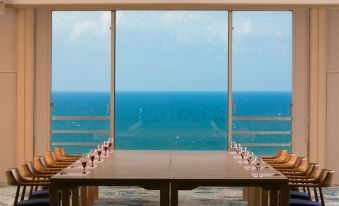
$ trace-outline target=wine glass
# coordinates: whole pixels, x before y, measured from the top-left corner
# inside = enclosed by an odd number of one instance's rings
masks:
[[[98,161],[102,161],[101,160],[102,149],[103,149],[102,145],[98,145],[97,153],[99,157]]]
[[[235,151],[235,144],[236,144],[233,140],[231,143],[231,151]]]
[[[261,159],[263,158],[257,157],[255,159],[255,165],[257,172],[257,176],[258,178],[263,176],[260,175],[260,171],[263,160]]]
[[[83,168],[83,172],[81,173],[86,174],[86,169],[85,169],[87,165],[88,159],[88,155],[86,155],[84,154],[81,159],[81,161]]]
[[[241,145],[240,144],[236,144],[236,151],[238,156],[241,150]]]
[[[252,152],[247,151],[247,160],[249,164],[250,165],[253,159],[254,155],[254,153]]]
[[[242,165],[244,165],[244,162],[245,154],[247,150],[247,148],[245,147],[241,147],[241,152],[240,153],[242,160]]]
[[[107,156],[108,142],[106,141],[105,140],[103,145],[104,151],[104,156]]]
[[[108,143],[109,151],[112,151],[113,142],[113,138],[108,138]]]
[[[91,163],[91,167],[94,167],[94,161],[96,153],[96,150],[95,149],[91,149],[89,154],[92,165]]]

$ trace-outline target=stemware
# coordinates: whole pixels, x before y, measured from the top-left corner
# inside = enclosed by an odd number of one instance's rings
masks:
[[[247,148],[245,147],[241,147],[241,152],[240,153],[242,161],[242,165],[244,165],[244,161],[247,150]]]
[[[89,154],[91,162],[91,167],[94,167],[94,161],[96,153],[96,150],[95,149],[91,149]]]
[[[240,144],[236,144],[236,152],[239,157],[239,154],[241,150],[241,145]]]
[[[108,138],[108,143],[109,151],[112,151],[113,142],[113,138]]]
[[[247,160],[249,164],[250,165],[253,160],[254,154],[255,153],[247,151]]]
[[[107,140],[106,142],[105,140],[103,145],[104,151],[104,156],[107,156],[108,144]]]
[[[101,157],[103,146],[102,145],[98,145],[97,153],[99,157],[98,161],[101,161]]]
[[[81,161],[83,168],[83,172],[81,173],[86,174],[86,168],[88,160],[88,155],[86,155],[84,154],[81,159]]]
[[[255,159],[255,165],[257,172],[257,176],[258,178],[263,176],[260,175],[260,171],[263,160],[261,159],[263,158],[257,157]]]

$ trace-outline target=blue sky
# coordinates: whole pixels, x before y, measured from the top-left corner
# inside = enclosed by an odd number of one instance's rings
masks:
[[[227,20],[227,12],[223,11],[117,11],[116,52],[116,91],[227,91]],[[291,91],[292,40],[292,12],[233,12],[233,91]],[[53,12],[52,57],[52,91],[110,91],[110,12]]]

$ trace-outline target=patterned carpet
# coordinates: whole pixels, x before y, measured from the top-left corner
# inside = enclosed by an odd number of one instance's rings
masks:
[[[242,188],[209,188],[203,187],[190,191],[180,191],[179,196],[179,206],[205,206],[207,205],[212,206],[244,206],[248,204],[242,200]],[[134,187],[100,187],[100,200],[96,201],[95,206],[106,206],[110,205],[119,206],[154,206],[159,205],[159,191],[150,191]],[[5,205],[13,205],[13,200],[15,193],[16,187],[2,185],[0,188],[0,206]],[[324,189],[324,193],[327,206],[339,206],[339,186]]]

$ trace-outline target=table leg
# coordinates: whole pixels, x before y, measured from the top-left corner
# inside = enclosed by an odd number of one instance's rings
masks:
[[[88,205],[91,206],[94,204],[94,190],[93,186],[89,186],[87,187],[88,189],[87,193],[88,197]]]
[[[178,186],[176,184],[172,183],[171,184],[171,206],[178,206]]]
[[[261,188],[261,206],[268,206],[268,191],[266,190],[267,189]]]
[[[87,186],[81,186],[80,188],[80,192],[81,204],[80,202],[81,206],[88,206],[87,197]]]
[[[72,189],[72,206],[79,206],[79,187],[76,187]]]
[[[50,205],[53,206],[58,206],[59,204],[59,197],[58,193],[57,184],[53,182],[52,181],[49,187],[49,193]]]
[[[280,206],[289,206],[290,194],[290,189],[287,183],[285,185],[284,183],[281,187],[280,196]]]
[[[99,198],[99,186],[93,186],[94,198],[94,200],[98,200]]]
[[[270,206],[278,206],[278,191],[276,190],[270,190]]]
[[[70,200],[69,191],[70,193],[69,189],[63,189],[62,192],[62,206],[70,206]]]
[[[160,186],[160,206],[169,206],[169,200],[170,202],[169,193],[169,183],[162,183]]]

